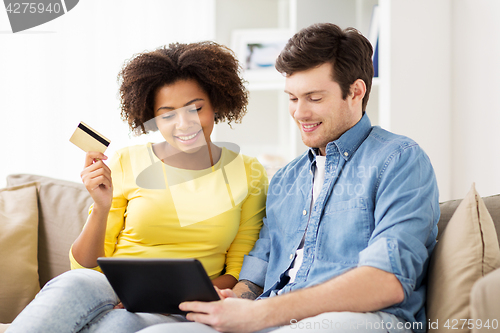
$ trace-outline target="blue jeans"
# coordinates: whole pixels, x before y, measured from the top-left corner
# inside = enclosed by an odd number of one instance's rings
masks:
[[[187,321],[184,317],[175,315],[169,316],[146,313],[131,313],[124,309],[112,309],[120,301],[103,274],[96,271],[85,269],[78,269],[64,273],[48,282],[32,302],[20,313],[7,330],[10,333],[20,332],[41,333],[50,332],[54,333],[83,332],[118,332],[122,333],[135,332],[150,326],[163,323],[169,323]]]

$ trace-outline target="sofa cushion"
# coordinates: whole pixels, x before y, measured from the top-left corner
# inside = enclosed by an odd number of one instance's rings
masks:
[[[496,269],[496,270],[483,277],[476,281],[471,291],[471,316],[474,322],[479,326],[479,323],[482,323],[484,327],[482,331],[480,327],[474,327],[473,332],[498,331],[500,318],[499,316],[500,312],[500,269]],[[486,325],[489,325],[490,331]]]
[[[453,214],[463,199],[458,199],[456,200],[452,200],[440,203],[440,207],[441,215],[438,225],[439,229],[438,238],[439,239],[447,224],[451,218]],[[488,211],[491,216],[495,226],[498,238],[500,241],[500,194],[495,195],[482,198],[485,204]]]
[[[450,326],[457,322],[455,332],[469,332],[467,326],[462,327],[463,321],[460,319],[470,319],[470,292],[473,285],[478,279],[500,266],[500,250],[497,235],[493,221],[483,201],[477,192],[473,184],[467,196],[461,201],[445,229],[441,234],[431,258],[428,276],[427,307],[427,314],[430,322],[439,322],[439,329],[429,329],[429,332],[448,331],[444,326],[448,322]]]
[[[0,189],[0,308],[0,323],[10,323],[17,315],[34,297],[40,288],[39,283],[37,256],[38,222],[37,190],[35,182],[23,185]]]
[[[92,203],[92,199],[83,185],[74,182],[55,179],[48,177],[26,174],[16,174],[7,177],[7,185],[13,185],[36,181],[38,185],[39,229],[38,263],[39,265],[40,285],[42,286],[48,281],[54,277],[70,269],[69,252],[71,245],[80,233],[88,216],[88,209]]]

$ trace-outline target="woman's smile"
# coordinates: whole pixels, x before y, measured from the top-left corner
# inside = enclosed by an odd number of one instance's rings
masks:
[[[189,145],[195,143],[198,139],[200,137],[200,133],[202,133],[202,132],[201,128],[199,131],[189,134],[182,134],[174,135],[174,138],[179,141],[183,144],[185,145]]]

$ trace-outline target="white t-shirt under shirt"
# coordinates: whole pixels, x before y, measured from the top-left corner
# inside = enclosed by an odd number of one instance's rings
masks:
[[[326,156],[322,156],[316,155],[316,166],[315,173],[313,179],[313,187],[312,192],[313,198],[309,212],[309,217],[312,209],[317,198],[321,191],[324,182],[325,174],[325,168]],[[294,261],[289,269],[285,274],[291,278],[288,283],[292,283],[295,279],[296,275],[302,264],[303,260],[303,250],[304,240],[305,234],[296,252]]]

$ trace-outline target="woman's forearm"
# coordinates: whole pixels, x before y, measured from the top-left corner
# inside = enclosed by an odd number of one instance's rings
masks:
[[[83,230],[73,244],[72,251],[73,257],[82,267],[93,268],[98,266],[96,258],[104,256],[104,245],[107,221],[109,210],[109,208],[102,208],[95,205]]]
[[[223,289],[231,289],[235,286],[238,281],[233,276],[228,274],[224,274],[212,280],[212,283],[217,287],[222,290]]]

